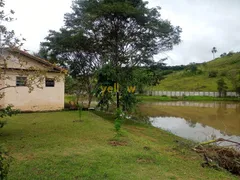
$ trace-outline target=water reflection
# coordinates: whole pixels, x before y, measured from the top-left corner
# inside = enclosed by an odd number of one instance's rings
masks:
[[[196,122],[194,122],[190,120],[191,121],[186,121],[186,122],[189,126],[189,127],[193,128],[196,127]]]
[[[223,131],[217,130],[211,127],[204,125],[200,123],[195,123],[190,121],[186,121],[186,120],[182,118],[170,117],[153,117],[155,118],[150,118],[150,121],[153,126],[156,127],[164,129],[170,131],[178,136],[197,141],[204,141],[214,138],[212,137],[221,138],[230,139],[237,142],[240,142],[240,136],[231,135],[231,136],[225,134]]]
[[[151,122],[154,126],[166,129],[171,131],[176,134],[185,138],[189,138],[195,140],[202,141],[210,138],[211,134],[219,138],[230,138],[233,140],[240,142],[240,103],[218,102],[159,102],[157,103],[153,103],[143,104],[139,107],[141,111],[145,115],[149,116]]]
[[[216,108],[220,107],[225,109],[230,108],[238,109],[239,112],[240,110],[240,103],[228,102],[215,101],[211,102],[207,102],[201,101],[202,102],[190,101],[168,101],[164,102],[160,102],[146,103],[147,104],[157,105],[166,106],[184,106],[199,107],[203,107]]]

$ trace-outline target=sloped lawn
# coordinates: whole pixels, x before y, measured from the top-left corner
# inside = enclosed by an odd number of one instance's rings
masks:
[[[110,117],[97,115],[92,112],[83,112],[82,122],[78,118],[78,112],[74,111],[63,112],[20,114],[10,119],[5,127],[0,130],[0,142],[5,144],[9,150],[13,158],[9,175],[9,179],[103,179],[203,179],[239,179],[227,172],[201,167],[202,158],[198,155],[182,146],[186,141],[166,132],[152,127],[130,123],[125,123],[120,139],[115,137],[115,133],[113,123]]]

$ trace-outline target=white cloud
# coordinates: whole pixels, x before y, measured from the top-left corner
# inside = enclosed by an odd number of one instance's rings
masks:
[[[173,25],[178,25],[183,28],[182,39],[182,43],[174,48],[174,50],[170,52],[165,53],[171,57],[168,61],[169,64],[187,64],[191,62],[202,62],[211,60],[211,47],[216,46],[218,50],[218,55],[231,50],[240,51],[240,25],[239,21],[240,13],[240,0],[177,0],[149,0],[149,7],[158,6],[162,7],[161,13],[163,18],[171,21]],[[22,34],[27,40],[24,47],[32,51],[37,51],[40,43],[47,36],[49,29],[57,30],[64,24],[63,19],[65,13],[71,11],[71,0],[6,0],[6,6],[8,9],[12,9],[16,11],[17,21],[13,22],[9,25],[9,29],[14,29],[17,34]]]
[[[18,19],[13,22],[9,23],[8,27],[15,30],[18,35],[22,34],[23,37],[27,39],[27,40],[24,46],[27,49],[33,51],[38,51],[40,42],[46,37],[50,29],[57,30],[64,24],[63,19],[65,13],[71,10],[70,5],[71,7],[71,0],[26,0],[7,0],[6,5],[6,9],[12,9],[16,12],[14,16]]]

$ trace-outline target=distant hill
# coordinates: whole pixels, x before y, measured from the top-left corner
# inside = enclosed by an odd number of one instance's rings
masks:
[[[217,91],[217,79],[223,78],[227,84],[229,92],[233,90],[233,86],[231,81],[232,77],[236,76],[236,74],[240,72],[240,52],[236,53],[230,53],[221,58],[217,58],[211,61],[200,64],[193,64],[180,71],[173,71],[173,73],[166,75],[159,85],[149,88],[152,90],[179,91]]]

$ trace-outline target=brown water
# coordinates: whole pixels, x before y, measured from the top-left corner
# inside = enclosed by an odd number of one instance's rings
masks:
[[[149,117],[151,124],[156,127],[171,131],[173,133],[179,136],[197,141],[203,141],[214,138],[220,138],[230,139],[234,141],[240,142],[240,103],[222,102],[160,102],[156,103],[146,103],[141,105],[140,108],[141,112]]]

